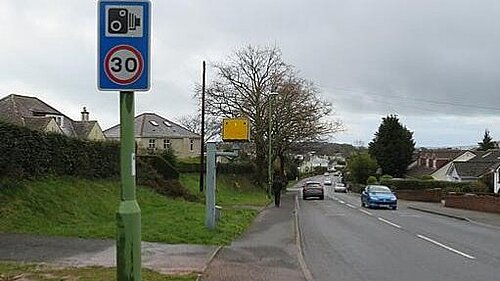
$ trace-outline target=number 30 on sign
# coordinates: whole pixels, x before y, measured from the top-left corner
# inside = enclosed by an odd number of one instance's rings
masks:
[[[120,45],[115,47],[108,51],[105,58],[104,63],[104,69],[108,78],[115,83],[122,85],[127,85],[133,83],[141,76],[144,66],[144,62],[142,56],[136,49],[131,46],[127,45]]]

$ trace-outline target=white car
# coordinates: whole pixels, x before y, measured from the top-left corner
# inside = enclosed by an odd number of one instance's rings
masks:
[[[326,178],[323,183],[323,185],[332,185],[332,179],[330,178]]]
[[[340,192],[347,193],[347,189],[345,185],[343,183],[339,182],[336,182],[334,188],[334,192]]]

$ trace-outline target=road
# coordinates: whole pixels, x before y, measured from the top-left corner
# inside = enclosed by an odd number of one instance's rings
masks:
[[[335,281],[378,280],[390,281],[395,280],[414,281],[412,280],[467,281],[474,280],[489,281],[500,280],[500,230],[412,210],[400,205],[398,210],[372,209],[361,208],[359,196],[354,194],[329,193],[331,197],[324,200],[299,200],[299,215],[303,249],[306,262],[315,280]]]

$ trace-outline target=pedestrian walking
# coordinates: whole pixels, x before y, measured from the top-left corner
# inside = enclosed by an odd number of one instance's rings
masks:
[[[272,186],[274,197],[275,206],[278,207],[280,206],[280,202],[281,194],[282,190],[285,188],[286,184],[284,179],[283,176],[282,176],[277,173],[276,173],[273,178],[273,182]]]

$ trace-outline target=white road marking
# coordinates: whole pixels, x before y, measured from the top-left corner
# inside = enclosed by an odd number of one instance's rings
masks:
[[[345,204],[345,201],[340,200],[338,201],[342,204]]]
[[[370,216],[374,216],[373,215],[372,213],[362,209],[360,209],[360,211]]]
[[[346,206],[347,206],[354,209],[357,208],[357,207],[351,204],[347,203],[346,202]]]
[[[399,229],[401,229],[401,226],[391,222],[380,217],[378,217],[378,221],[379,220],[390,225],[395,227]]]
[[[470,259],[476,259],[475,257],[464,253],[460,251],[443,244],[425,236],[421,235],[418,234],[417,237],[418,237],[429,242],[441,247],[455,253]]]

